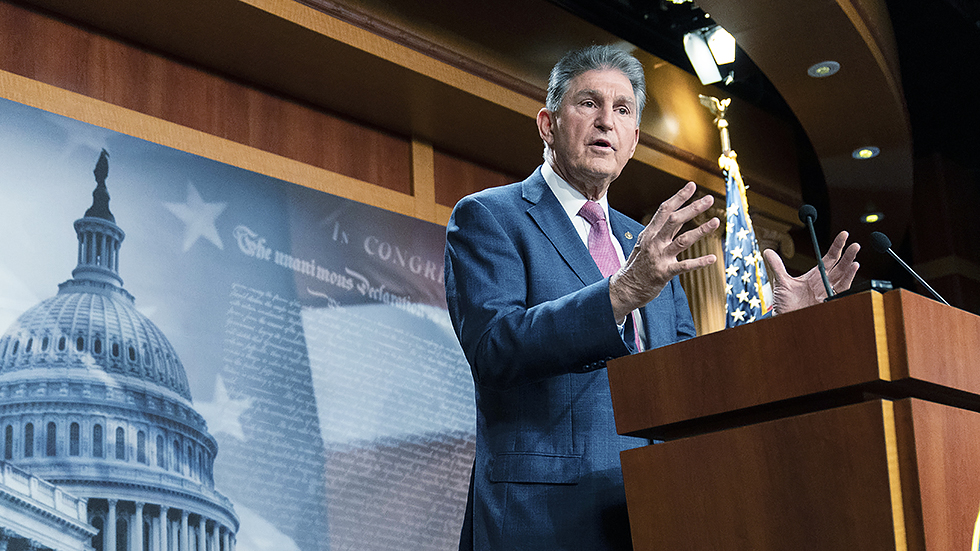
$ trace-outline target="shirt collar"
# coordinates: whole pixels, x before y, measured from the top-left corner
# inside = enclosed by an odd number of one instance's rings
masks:
[[[542,166],[541,173],[547,184],[562,206],[569,218],[574,221],[578,218],[578,213],[581,208],[588,200],[577,190],[556,173],[550,163],[546,161]],[[609,220],[608,203],[608,195],[606,194],[596,202],[602,207],[607,222]]]

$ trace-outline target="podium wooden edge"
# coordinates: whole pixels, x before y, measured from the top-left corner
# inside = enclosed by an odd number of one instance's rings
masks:
[[[901,288],[884,294],[871,290],[813,307],[610,361],[607,367],[618,433],[626,435],[668,440],[774,418],[780,418],[881,397],[895,400],[912,397],[980,412],[980,380],[974,381],[972,366],[959,362],[953,375],[939,368],[922,368],[932,349],[930,340],[940,340],[932,334],[920,337],[921,325],[927,324],[932,332],[953,333],[960,325],[980,336],[980,316],[951,308]],[[803,338],[809,348],[802,351],[790,348],[786,355],[803,354],[799,359],[771,361],[764,354],[736,352],[735,363],[751,361],[768,364],[745,373],[728,373],[709,362],[720,363],[718,354],[710,352],[711,347],[732,349],[744,338],[752,347],[761,348],[769,341],[769,333],[784,336],[803,331],[814,318],[829,326],[826,333],[844,340],[827,346],[831,371],[826,373],[821,363],[822,344]],[[769,386],[760,390],[752,386],[770,376],[768,370],[775,369],[784,387]],[[967,345],[969,357],[980,357],[980,342]],[[812,384],[794,377],[794,369],[815,380]],[[840,314],[847,318],[836,327]],[[946,348],[960,343],[945,343]]]

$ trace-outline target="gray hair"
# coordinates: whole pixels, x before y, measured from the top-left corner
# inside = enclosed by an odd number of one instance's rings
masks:
[[[606,45],[594,45],[586,48],[569,52],[554,66],[550,76],[545,107],[551,112],[558,112],[561,106],[571,80],[584,73],[593,70],[613,69],[621,71],[631,83],[636,101],[636,118],[638,127],[646,100],[645,77],[642,65],[636,58],[627,52],[615,47]]]

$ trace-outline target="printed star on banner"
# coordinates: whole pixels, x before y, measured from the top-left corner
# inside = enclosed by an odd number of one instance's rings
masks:
[[[219,374],[216,378],[213,401],[209,403],[198,403],[194,406],[205,419],[211,434],[225,433],[244,442],[245,438],[240,419],[243,413],[251,407],[252,399],[230,399],[223,380]]]
[[[183,252],[187,252],[199,238],[204,237],[218,248],[223,250],[223,244],[217,231],[216,220],[226,207],[227,203],[205,203],[193,184],[189,181],[186,203],[164,203],[166,208],[186,224]]]

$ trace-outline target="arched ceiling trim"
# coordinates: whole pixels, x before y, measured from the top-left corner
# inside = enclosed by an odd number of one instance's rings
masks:
[[[910,123],[899,76],[898,55],[886,8],[881,0],[829,0],[813,1],[791,0],[701,0],[698,4],[717,22],[732,33],[740,46],[772,83],[798,118],[816,153],[827,184],[832,229],[848,229],[856,239],[866,242],[872,229],[857,222],[871,199],[877,209],[886,212],[886,219],[874,229],[903,236],[908,226],[913,182],[912,144]],[[809,77],[807,67],[829,59],[842,64],[838,74],[823,78]],[[882,152],[871,160],[856,160],[850,155],[857,147],[876,145]]]

